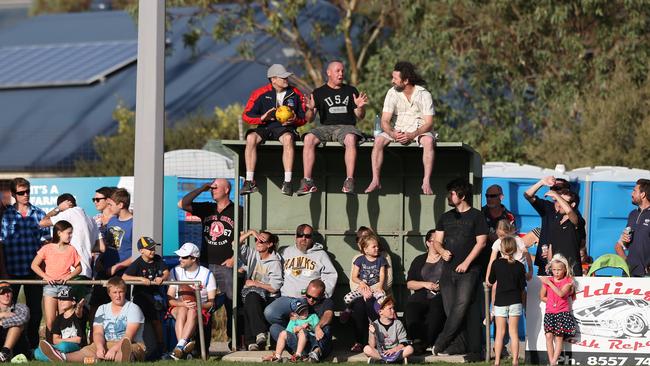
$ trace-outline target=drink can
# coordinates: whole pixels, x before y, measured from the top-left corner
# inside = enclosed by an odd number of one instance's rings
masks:
[[[630,240],[626,242],[623,243],[627,249],[629,246],[632,240],[632,238],[634,231],[630,226],[629,226],[625,228],[623,232],[629,236],[630,238]]]
[[[93,364],[97,363],[97,359],[94,357],[84,357],[83,362],[85,364]]]
[[[544,244],[541,246],[542,254],[543,256],[547,256],[548,252],[548,248],[549,248],[548,244]]]

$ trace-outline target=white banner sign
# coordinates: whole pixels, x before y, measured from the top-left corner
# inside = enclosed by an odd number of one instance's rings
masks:
[[[572,311],[578,326],[578,333],[575,337],[564,339],[564,351],[557,363],[562,364],[589,365],[650,365],[650,279],[640,278],[597,277],[577,277],[575,282],[577,287],[576,296],[572,304]],[[547,364],[546,341],[543,329],[543,321],[545,310],[545,303],[540,301],[541,281],[535,277],[528,285],[526,313],[526,363],[539,364]]]

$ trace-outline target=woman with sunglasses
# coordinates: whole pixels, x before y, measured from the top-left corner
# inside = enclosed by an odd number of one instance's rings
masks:
[[[279,292],[283,282],[281,258],[276,252],[276,246],[279,240],[277,236],[267,231],[260,231],[251,230],[241,233],[239,257],[243,265],[241,269],[245,271],[245,280],[241,295],[244,305],[244,332],[249,351],[257,351],[266,347],[268,326],[264,316],[264,308],[279,296]],[[248,244],[248,238],[253,238],[255,242],[254,246]]]

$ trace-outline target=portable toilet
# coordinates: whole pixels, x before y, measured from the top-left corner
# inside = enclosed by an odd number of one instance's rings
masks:
[[[650,179],[650,171],[613,166],[597,166],[575,169],[568,172],[570,177],[579,181],[584,192],[581,196],[584,207],[584,212],[587,223],[587,249],[589,254],[594,260],[604,254],[615,253],[614,246],[626,226],[628,214],[635,208],[631,201],[631,193],[638,179],[643,178]],[[603,274],[620,274],[620,271],[604,270]]]
[[[488,162],[483,165],[482,207],[486,204],[485,193],[488,188],[492,185],[497,184],[502,187],[504,196],[503,205],[515,215],[517,228],[523,233],[528,232],[541,224],[541,220],[538,214],[530,204],[524,197],[524,192],[532,185],[544,177],[549,176],[553,176],[571,181],[570,176],[566,173],[563,165],[557,165],[555,170],[532,165],[507,162]],[[543,187],[537,192],[538,196],[543,198],[544,193],[548,191],[548,187]],[[579,188],[575,182],[572,182],[574,189]],[[582,213],[583,205],[581,201],[579,208]]]

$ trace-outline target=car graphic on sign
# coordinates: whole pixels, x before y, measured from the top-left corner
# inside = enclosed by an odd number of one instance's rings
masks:
[[[596,304],[580,308],[574,310],[574,316],[577,322],[580,333],[597,336],[610,337],[642,337],[647,333],[650,328],[650,303],[644,299],[624,298],[613,297],[615,298],[608,298]]]

